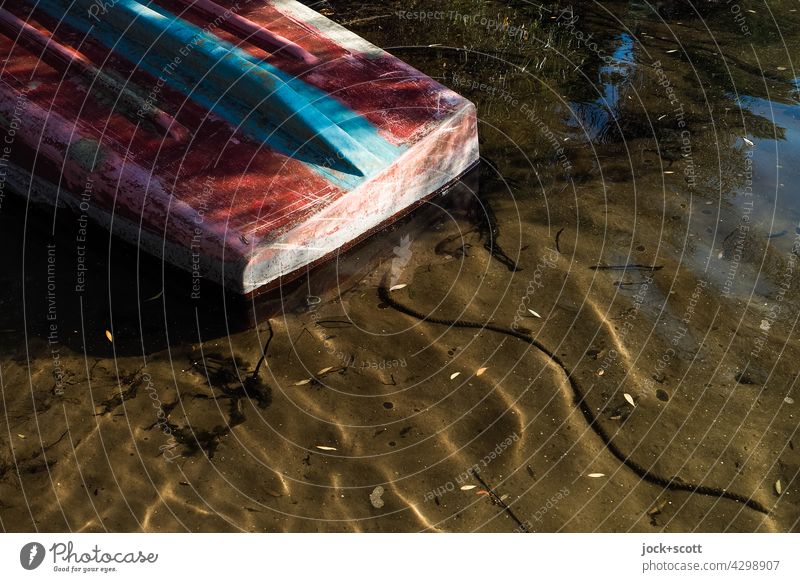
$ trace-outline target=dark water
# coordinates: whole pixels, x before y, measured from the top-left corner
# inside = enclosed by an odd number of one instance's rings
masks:
[[[4,265],[0,298],[0,525],[4,530],[146,531],[797,531],[800,527],[797,318],[800,295],[800,78],[794,61],[800,53],[800,7],[796,2],[608,3],[453,2],[324,2],[313,7],[472,99],[479,106],[482,160],[479,174],[411,217],[272,296],[246,303],[209,286],[198,303],[183,300],[186,278],[90,227],[85,292],[74,294],[76,222],[4,197],[0,213]],[[377,288],[386,282],[407,286],[382,299]],[[493,322],[490,330],[464,322]]]

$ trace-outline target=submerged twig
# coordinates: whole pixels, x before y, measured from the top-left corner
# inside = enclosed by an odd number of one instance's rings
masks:
[[[560,237],[563,232],[566,229],[562,227],[557,233],[555,237],[555,245],[557,252],[561,253],[560,244]]]
[[[676,476],[670,477],[656,473],[652,468],[641,465],[623,451],[600,422],[593,408],[587,401],[587,393],[583,389],[577,377],[559,356],[536,339],[515,329],[495,325],[489,322],[476,322],[465,320],[451,320],[433,317],[401,303],[391,296],[386,287],[379,287],[378,292],[380,299],[396,310],[421,321],[448,326],[492,331],[514,337],[530,344],[547,357],[563,371],[572,390],[575,404],[582,414],[587,424],[601,440],[609,452],[620,462],[645,481],[673,491],[681,491],[731,500],[764,514],[769,514],[769,510],[759,502],[747,496],[735,493],[722,488],[685,482]]]
[[[269,320],[268,319],[267,324],[269,333],[269,337],[265,343],[262,354],[255,367],[254,371],[252,375],[252,379],[255,380],[258,378],[259,372],[261,365],[265,362],[270,344],[274,336],[274,331]]]
[[[599,265],[591,266],[590,269],[595,270],[634,270],[657,271],[662,269],[664,265],[655,265],[631,264],[627,264],[625,265]]]
[[[517,524],[522,532],[527,533],[531,533],[526,523],[519,519],[508,504],[499,496],[494,491],[479,474],[477,471],[470,471],[473,476],[479,481],[489,495],[491,500],[496,504],[503,508],[503,509]]]

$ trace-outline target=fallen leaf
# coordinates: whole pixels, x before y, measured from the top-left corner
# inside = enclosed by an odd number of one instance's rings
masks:
[[[782,493],[782,485],[780,480],[777,480],[774,485],[776,493],[779,495],[783,494]]]
[[[479,368],[476,373],[476,377],[478,377],[485,373],[486,372],[488,368],[486,367],[481,367],[483,368]]]
[[[529,309],[528,310],[533,316],[537,318],[541,318],[541,317],[536,311]]]
[[[145,300],[147,302],[155,300],[159,298],[163,295],[163,288],[159,293],[154,296],[149,298]]]
[[[112,333],[108,330],[106,330],[105,334],[108,340],[109,341],[113,343],[113,338]]]
[[[591,473],[587,475],[590,478],[600,478],[605,476],[605,474],[603,473]]]
[[[754,142],[749,139],[745,137],[742,138],[747,145],[752,147],[754,144]]]
[[[633,398],[630,394],[626,393],[624,393],[624,397],[627,402],[632,406],[634,407],[636,406],[635,402]]]
[[[478,486],[474,485],[465,485],[460,488],[463,491],[468,491],[476,488]]]
[[[661,500],[655,504],[652,508],[647,511],[647,515],[652,517],[660,514],[667,504],[666,500]]]
[[[310,379],[305,379],[297,382],[292,385],[294,386],[300,386],[308,384],[313,380],[309,378]]]
[[[454,379],[460,375],[460,372],[456,372],[452,374],[451,374],[450,378],[451,380]]]
[[[408,285],[406,284],[399,284],[391,287],[389,290],[391,292],[403,289],[404,288]]]
[[[327,451],[337,451],[337,448],[329,446],[321,445],[316,445],[316,448],[320,450]]]

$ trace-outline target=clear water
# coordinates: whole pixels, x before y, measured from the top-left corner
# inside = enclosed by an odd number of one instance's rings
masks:
[[[472,99],[479,108],[483,165],[477,178],[274,295],[243,303],[209,286],[198,304],[180,300],[187,280],[90,227],[86,293],[66,293],[74,280],[75,224],[6,197],[0,211],[4,263],[0,301],[0,525],[4,530],[147,531],[797,531],[800,514],[797,362],[800,218],[800,88],[795,60],[800,51],[800,4],[788,1],[702,4],[623,2],[561,4],[467,0],[435,3],[318,2],[313,7]],[[499,332],[418,320],[381,300],[378,286],[405,284],[391,298],[435,319],[516,324],[560,358],[586,394],[586,403],[620,451],[653,473],[750,497],[770,511],[768,516],[730,499],[662,488],[622,464],[587,423],[563,370],[529,343]],[[48,244],[55,244],[56,331],[48,318]],[[441,11],[422,21],[399,13],[422,10]],[[271,326],[274,336],[260,366]]]

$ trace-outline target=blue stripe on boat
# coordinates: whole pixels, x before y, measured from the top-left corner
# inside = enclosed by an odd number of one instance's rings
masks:
[[[355,188],[369,176],[386,167],[404,151],[387,142],[369,121],[326,93],[249,54],[206,30],[196,26],[156,5],[146,6],[134,0],[119,0],[105,5],[108,12],[94,16],[90,9],[97,6],[96,0],[38,0],[35,4],[51,16],[88,35],[245,133],[248,137],[302,161],[334,183],[346,189]]]

